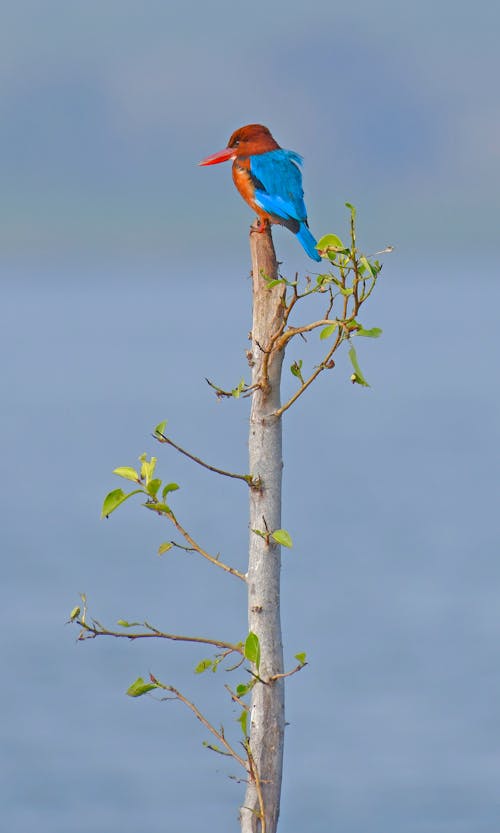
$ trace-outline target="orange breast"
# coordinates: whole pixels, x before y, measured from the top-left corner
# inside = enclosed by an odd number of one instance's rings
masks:
[[[250,163],[248,158],[237,159],[233,162],[232,173],[235,186],[243,198],[261,219],[269,219],[268,214],[255,204],[254,193],[254,188],[249,170]]]

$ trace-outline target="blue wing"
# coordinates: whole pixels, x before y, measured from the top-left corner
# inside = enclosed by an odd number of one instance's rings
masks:
[[[250,170],[255,186],[255,201],[265,211],[286,221],[291,221],[290,226],[307,221],[307,213],[303,198],[302,177],[299,166],[302,162],[302,157],[293,151],[278,149],[261,154],[251,155],[250,160]],[[298,231],[298,227],[290,230]]]

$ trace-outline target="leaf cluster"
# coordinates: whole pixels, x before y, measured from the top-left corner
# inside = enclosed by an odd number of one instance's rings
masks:
[[[120,488],[115,489],[108,493],[104,499],[101,516],[107,518],[117,508],[133,495],[142,494],[146,499],[144,506],[149,509],[155,511],[159,514],[173,515],[172,511],[166,502],[167,495],[179,489],[179,485],[173,482],[167,483],[164,487],[161,479],[154,476],[157,460],[153,455],[148,461],[147,456],[144,452],[139,458],[141,464],[139,469],[128,466],[122,466],[113,470],[113,474],[137,484],[140,487],[127,493]],[[158,497],[161,489],[161,499]]]

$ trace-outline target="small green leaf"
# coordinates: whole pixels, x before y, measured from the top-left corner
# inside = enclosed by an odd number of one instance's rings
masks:
[[[247,727],[247,723],[248,713],[246,709],[243,709],[238,719],[237,720],[240,724],[244,737],[248,737]]]
[[[122,627],[128,628],[136,626],[140,626],[143,624],[140,622],[129,622],[126,620],[121,619],[117,621],[117,625],[118,625]]]
[[[120,488],[112,491],[106,496],[104,500],[101,514],[101,518],[107,517],[120,505],[131,496],[137,494],[145,494],[142,489],[135,490],[127,494]]]
[[[363,276],[367,272],[369,277],[374,277],[376,273],[373,269],[370,263],[365,256],[361,256],[359,260],[359,271]]]
[[[155,497],[162,483],[161,479],[155,478],[150,480],[147,486],[147,491],[150,496]]]
[[[232,389],[231,393],[234,398],[239,398],[245,387],[245,382],[244,378],[242,378],[236,387]]]
[[[365,329],[360,326],[356,331],[356,335],[361,336],[372,338],[378,338],[383,332],[381,328],[376,327],[369,329]]]
[[[284,529],[278,529],[273,532],[271,537],[279,544],[288,548],[292,548],[293,544],[292,539],[289,533]]]
[[[147,486],[153,478],[154,473],[157,461],[157,457],[151,457],[149,461],[147,460],[147,456],[144,452],[139,458],[141,462],[141,478],[145,480]]]
[[[290,367],[291,373],[303,383],[303,378],[301,370],[303,363],[301,359],[294,362]]]
[[[342,295],[347,296],[345,297],[350,296],[352,295],[354,291],[353,287],[347,287],[345,288],[341,286],[339,288]]]
[[[160,514],[171,514],[170,508],[167,504],[158,502],[147,502],[142,505],[147,508]]]
[[[159,546],[158,551],[158,555],[162,555],[166,552],[170,550],[173,546],[172,542],[164,542]]]
[[[352,219],[354,220],[356,217],[356,209],[353,205],[348,202],[346,202],[345,205],[350,211]]]
[[[337,235],[333,234],[328,234],[320,238],[315,248],[319,251],[325,251],[332,250],[336,252],[341,251],[345,251],[345,247],[342,241]]]
[[[253,686],[252,682],[249,684],[241,684],[237,685],[236,689],[236,693],[239,698],[243,697],[250,691]]]
[[[113,470],[113,473],[123,478],[136,482],[140,482],[139,473],[132,467],[125,466],[123,467],[119,467]]]
[[[365,379],[360,369],[355,349],[352,345],[348,354],[352,364],[354,371],[351,377],[351,381],[360,385],[363,386],[369,387],[369,385]]]
[[[260,530],[256,529],[252,529],[251,531],[260,537],[267,540],[268,536],[268,534]]]
[[[202,659],[195,668],[194,671],[196,674],[200,674],[204,672],[212,666],[212,660],[208,659]]]
[[[70,614],[70,620],[68,621],[73,621],[79,616],[81,612],[81,608],[79,606],[75,606],[72,610]]]
[[[281,279],[271,279],[267,281],[267,289],[271,289],[280,284],[284,283],[285,282]]]
[[[333,276],[329,274],[321,274],[316,277],[316,285],[320,288],[326,285],[331,283],[335,280]]]
[[[164,435],[165,433],[165,429],[167,424],[167,420],[165,420],[161,422],[154,428],[154,434],[159,435]]]
[[[245,641],[244,654],[247,659],[254,664],[259,672],[260,662],[260,643],[257,635],[250,631]]]
[[[154,689],[158,688],[157,684],[149,683],[145,683],[143,678],[140,677],[127,689],[126,694],[131,697],[138,697],[143,695]]]
[[[300,652],[295,655],[295,657],[302,666],[306,663],[306,653],[304,652]]]
[[[226,756],[229,754],[221,749],[217,744],[214,744],[207,741],[203,741],[202,744],[204,747],[219,754]]]
[[[166,495],[170,492],[177,490],[181,487],[176,483],[170,483],[166,485],[165,486],[162,491],[162,495],[163,501],[165,501]]]
[[[321,330],[320,335],[320,340],[324,340],[330,337],[338,326],[338,322],[334,322],[331,324],[326,326]]]

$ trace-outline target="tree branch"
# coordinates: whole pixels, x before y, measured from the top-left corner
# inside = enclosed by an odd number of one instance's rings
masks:
[[[228,477],[245,481],[249,486],[253,485],[253,477],[249,474],[244,475],[230,472],[213,466],[205,462],[200,458],[180,446],[161,432],[157,432],[151,435],[163,444],[167,444],[172,447],[180,453],[205,468],[215,473]]]
[[[115,631],[107,629],[95,620],[90,624],[78,617],[75,621],[83,629],[77,639],[81,641],[88,639],[95,638],[99,636],[108,636],[127,639],[133,641],[138,639],[159,638],[175,641],[202,644],[208,645],[226,650],[230,653],[234,652],[244,656],[244,650],[242,645],[230,643],[223,641],[202,637],[192,636],[188,636],[163,632],[147,623],[133,623],[145,628],[150,632],[137,632],[129,633],[121,631]]]
[[[188,543],[191,549],[197,552],[208,561],[228,573],[237,577],[246,583],[246,576],[236,569],[228,565],[206,552],[190,535],[179,522],[170,510],[164,513]]]
[[[199,710],[196,705],[186,698],[181,692],[171,685],[163,684],[152,675],[150,675],[151,681],[158,687],[173,694],[175,698],[179,700],[190,709],[197,718],[205,727],[219,742],[226,749],[228,754],[235,760],[248,772],[249,770],[249,765],[233,748],[228,742],[225,737],[223,731],[218,731]]]

